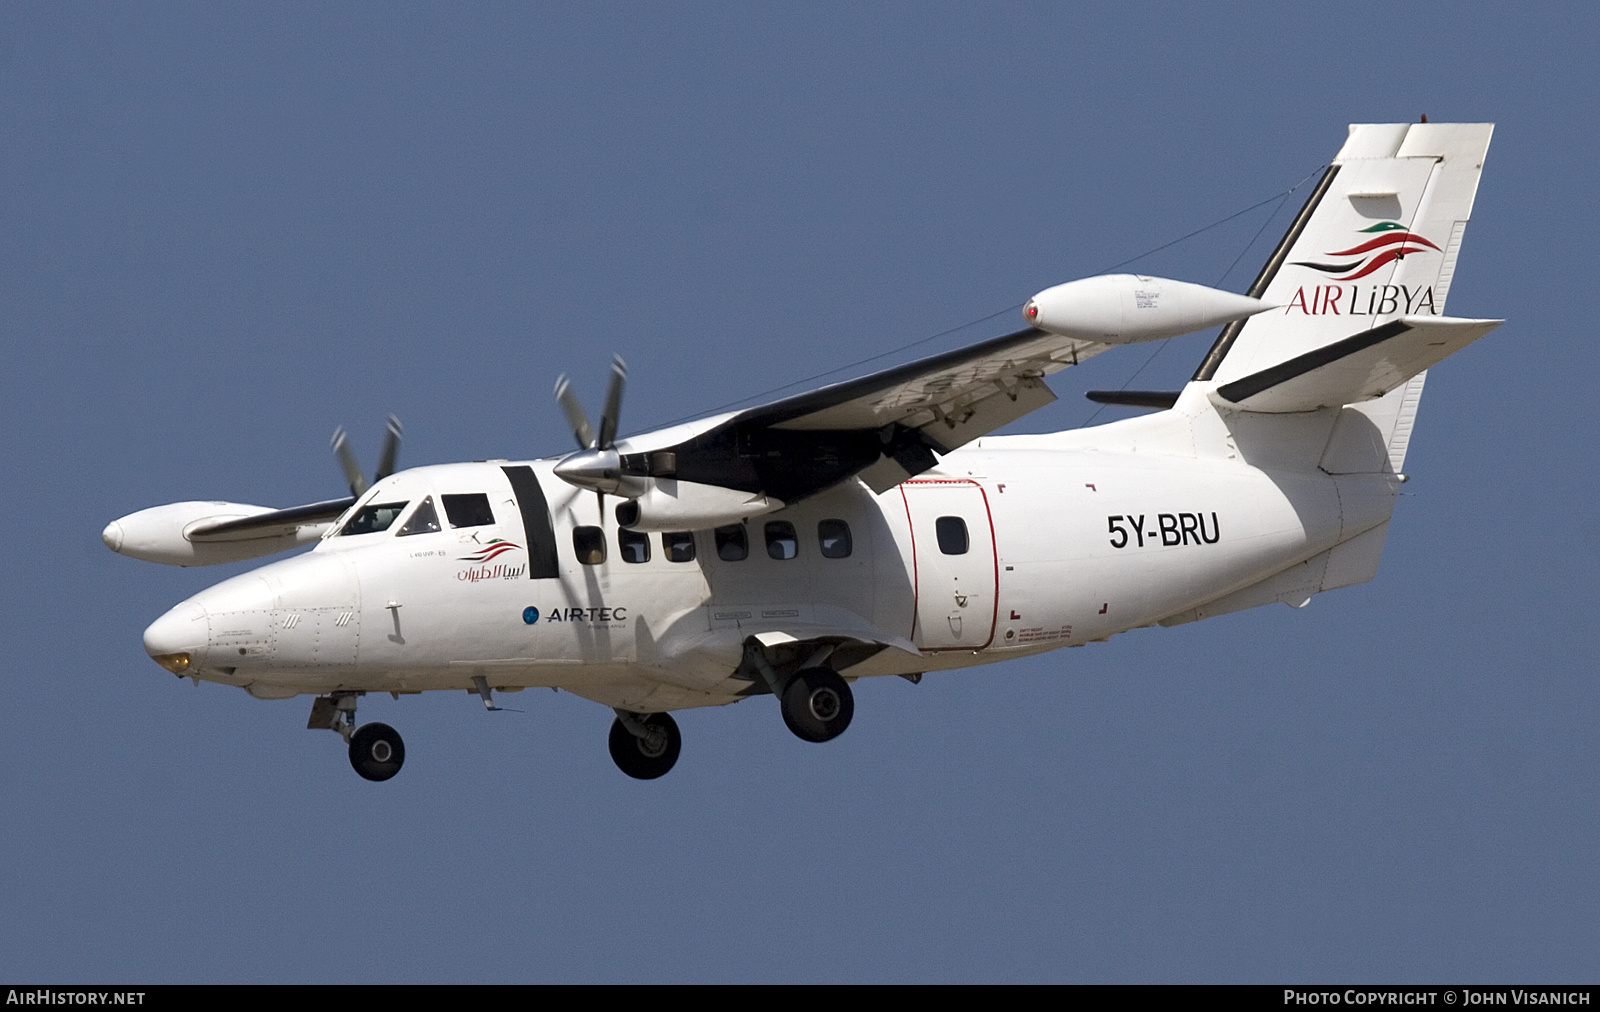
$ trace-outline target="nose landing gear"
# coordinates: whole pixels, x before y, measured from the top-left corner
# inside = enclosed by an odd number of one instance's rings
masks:
[[[350,737],[349,756],[352,766],[359,775],[370,781],[385,781],[398,773],[404,761],[404,746],[400,735],[391,727],[382,723],[375,722],[358,727]]]
[[[357,727],[355,723],[357,700],[362,692],[346,691],[315,698],[307,728],[337,731],[347,743],[350,762],[356,773],[369,781],[385,781],[397,774],[404,762],[405,751],[402,738],[391,726],[376,722]]]

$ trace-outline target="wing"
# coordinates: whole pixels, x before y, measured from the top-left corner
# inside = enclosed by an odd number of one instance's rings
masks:
[[[356,502],[354,496],[261,513],[256,515],[199,525],[189,529],[185,535],[192,542],[223,542],[285,537],[294,534],[302,528],[330,523],[341,515]]]
[[[878,493],[936,465],[935,453],[947,453],[1056,399],[1041,378],[1105,351],[1109,344],[1058,335],[1031,328],[852,380],[828,386],[734,414],[678,442],[669,442],[673,430],[631,438],[623,456],[623,473],[668,477],[763,495],[791,504],[857,475]]]

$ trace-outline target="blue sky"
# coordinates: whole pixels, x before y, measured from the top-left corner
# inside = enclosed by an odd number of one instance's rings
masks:
[[[821,5],[348,6],[12,5],[0,13],[0,393],[13,544],[0,588],[0,977],[38,981],[1523,981],[1592,979],[1600,933],[1600,702],[1590,652],[1595,563],[1592,283],[1599,18],[1590,5],[1340,5]],[[464,694],[366,700],[361,712],[406,734],[408,768],[381,787],[355,778],[334,735],[303,730],[307,706],[171,678],[143,656],[141,630],[171,604],[244,567],[176,570],[113,556],[97,539],[106,521],[150,504],[201,497],[286,506],[342,494],[327,436],[344,423],[371,466],[388,411],[406,422],[402,464],[555,454],[570,442],[549,390],[562,371],[596,404],[612,351],[630,363],[623,431],[638,431],[922,340],[1010,307],[1047,285],[1099,272],[1289,189],[1333,156],[1349,122],[1416,119],[1498,123],[1448,309],[1508,324],[1432,372],[1380,576],[1296,611],[1272,607],[971,672],[859,684],[851,732],[824,747],[797,741],[767,699],[682,715],[683,759],[663,781],[631,782],[605,755],[608,711],[565,694],[525,692],[522,713],[490,715]],[[1300,199],[1296,194],[1133,263],[1141,271],[1243,290]],[[1102,420],[1082,390],[1181,383],[1210,338],[1107,354],[1051,380],[1061,400],[1012,428],[1042,432]],[[1006,314],[897,353],[901,360],[1015,329]]]

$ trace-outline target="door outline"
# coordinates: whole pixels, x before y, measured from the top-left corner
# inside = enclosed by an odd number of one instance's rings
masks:
[[[991,561],[993,565],[992,599],[993,603],[989,638],[982,644],[975,646],[919,647],[923,653],[946,652],[977,652],[988,648],[993,642],[998,623],[999,573],[998,556],[998,544],[987,494],[981,483],[974,479],[910,479],[899,484],[912,543],[913,593],[912,627],[909,638],[915,640],[920,609],[920,571],[917,559],[917,530],[905,491],[905,485],[970,485],[976,488],[981,496],[990,533]]]

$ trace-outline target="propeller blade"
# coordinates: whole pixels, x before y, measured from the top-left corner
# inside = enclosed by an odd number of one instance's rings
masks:
[[[611,449],[617,431],[621,402],[626,380],[626,367],[622,357],[614,355],[600,426],[597,449]]]
[[[604,492],[597,490],[598,501],[599,505],[599,522],[602,527],[605,525],[605,500],[606,496]]]
[[[378,467],[374,477],[374,483],[378,482],[394,473],[396,465],[398,451],[402,433],[401,421],[392,413],[387,420],[387,428]]]
[[[566,416],[580,449],[590,449],[596,445],[595,434],[567,378],[564,374],[558,378],[555,388],[555,396]]]
[[[346,431],[343,427],[338,427],[332,438],[332,448],[342,468],[352,494],[358,498],[366,492],[369,486],[349,446]]]

